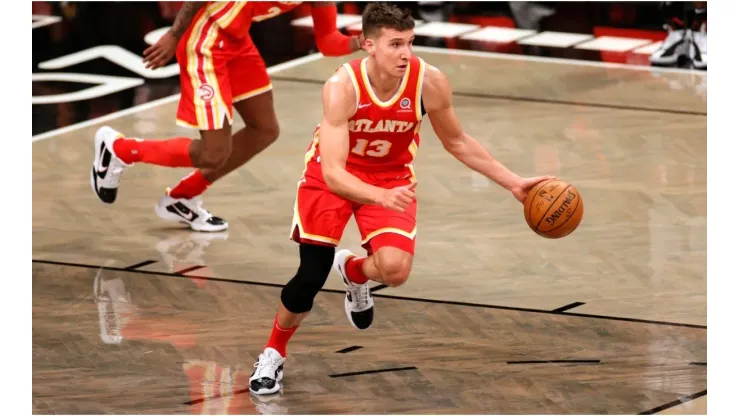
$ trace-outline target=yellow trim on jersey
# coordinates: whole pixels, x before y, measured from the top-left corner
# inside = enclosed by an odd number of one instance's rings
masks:
[[[408,148],[408,149],[412,156],[412,160],[414,159],[418,150],[418,146],[414,140],[413,139]]]
[[[413,183],[419,182],[418,181],[413,164],[410,163],[405,166],[409,169],[411,175],[412,176],[408,179]]]
[[[227,16],[233,18],[237,15],[230,15],[237,7],[242,8],[230,2],[220,2],[209,5],[198,21],[188,41],[186,50],[187,58],[187,70],[193,86],[193,99],[198,125],[202,128],[209,128],[207,109],[207,103],[200,98],[198,92],[201,82],[198,72],[198,51],[203,59],[203,72],[206,83],[212,87],[214,95],[210,101],[213,115],[213,129],[222,129],[224,116],[228,119],[229,124],[233,123],[233,118],[223,98],[215,71],[211,49],[215,43],[220,30],[218,23]],[[229,5],[233,7],[216,21],[210,19]],[[196,51],[197,42],[203,35],[203,31],[207,24],[209,26],[200,48]]]
[[[236,102],[244,100],[264,93],[270,91],[273,87],[271,83],[261,88],[259,88],[251,91],[237,96],[232,99],[232,102]]]
[[[244,7],[245,7],[248,2],[246,1],[237,1],[232,9],[223,16],[217,20],[217,24],[222,28],[227,28],[239,14]]]
[[[210,20],[209,11],[206,9],[195,23],[192,31],[187,41],[186,50],[187,63],[186,70],[191,82],[193,93],[193,102],[196,115],[196,119],[198,126],[207,125],[205,109],[205,105],[197,94],[200,82],[197,70],[198,62],[197,55],[195,52],[195,46],[202,33],[204,26]]]
[[[349,63],[345,63],[342,67],[348,72],[349,76],[354,88],[356,96],[356,106],[355,113],[359,105],[360,95],[360,87],[357,79],[355,75],[354,71]]]
[[[208,31],[206,38],[202,44],[200,50],[202,56],[203,66],[203,72],[207,82],[214,89],[214,97],[210,100],[211,104],[214,128],[218,129],[222,127],[223,119],[221,112],[224,108],[219,104],[223,103],[223,99],[221,95],[217,77],[215,75],[215,68],[212,57],[211,48],[215,42],[220,29],[217,24],[212,24]]]
[[[377,105],[381,107],[389,107],[396,103],[397,100],[402,96],[408,82],[410,72],[411,64],[408,65],[401,83],[397,91],[393,97],[387,101],[384,102],[379,99],[372,88],[370,81],[367,74],[366,63],[369,58],[364,58],[361,62],[360,67],[364,85],[372,101]]]
[[[415,238],[417,231],[417,226],[409,233],[404,231],[397,228],[390,227],[386,227],[375,231],[369,234],[361,243],[361,246],[365,244],[373,238],[381,234],[386,233],[392,233],[400,235],[408,238],[412,240]]]
[[[420,66],[417,83],[416,97],[415,102],[416,100],[416,112],[417,120],[421,121],[423,119],[422,108],[422,94],[423,80],[425,72],[425,68],[426,64],[421,58],[416,58],[419,60]],[[421,124],[419,122],[419,127]]]
[[[189,128],[193,129],[200,130],[200,126],[196,125],[193,125],[184,121],[184,120],[178,118],[177,120],[176,118],[176,124],[182,127]]]
[[[313,140],[309,149],[304,156],[304,169],[302,175],[304,175],[308,168],[308,164],[311,160],[315,154],[319,141],[320,130],[320,126],[315,129],[313,136]]]
[[[315,132],[314,131],[313,141],[309,149],[304,156],[304,168],[301,180],[298,181],[296,196],[294,207],[294,214],[289,237],[291,240],[296,227],[298,230],[300,238],[331,244],[338,245],[339,241],[328,237],[311,234],[304,232],[300,218],[298,203],[298,191],[301,185],[305,180],[305,174],[308,168],[308,164],[313,158],[316,152],[317,146],[319,142],[319,134],[320,128],[317,128]]]
[[[306,233],[303,229],[300,218],[298,203],[298,198],[296,195],[296,201],[294,206],[294,210],[293,223],[291,227],[289,239],[292,239],[295,230],[298,229],[298,233],[300,238],[310,240],[331,244],[338,245],[339,241],[328,237]]]

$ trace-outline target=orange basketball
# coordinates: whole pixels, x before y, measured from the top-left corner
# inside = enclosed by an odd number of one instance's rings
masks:
[[[541,182],[530,190],[524,202],[524,216],[530,228],[541,236],[548,238],[562,238],[573,232],[580,224],[583,214],[583,200],[575,187],[566,182],[556,179]]]

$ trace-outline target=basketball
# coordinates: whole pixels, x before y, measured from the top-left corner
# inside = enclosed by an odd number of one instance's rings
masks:
[[[574,231],[580,224],[583,214],[583,201],[577,189],[572,185],[564,181],[555,179],[541,182],[530,190],[524,202],[524,216],[529,227],[540,236],[553,239],[565,237]]]

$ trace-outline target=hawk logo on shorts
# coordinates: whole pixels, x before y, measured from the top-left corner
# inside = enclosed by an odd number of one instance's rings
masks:
[[[214,98],[215,93],[214,88],[207,84],[202,84],[198,89],[198,95],[201,100],[205,101],[209,101]]]

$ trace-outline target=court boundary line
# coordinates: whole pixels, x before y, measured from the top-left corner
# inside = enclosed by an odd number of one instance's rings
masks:
[[[32,143],[43,140],[91,126],[147,110],[166,104],[177,101],[181,93],[177,93],[152,101],[127,108],[92,119],[83,121],[67,126],[62,127],[32,136]],[[268,75],[302,65],[321,59],[324,56],[318,52],[291,60],[267,68]]]
[[[443,48],[418,45],[414,45],[412,50],[430,53],[477,57],[483,58],[534,62],[578,66],[593,67],[611,69],[621,69],[648,72],[653,72],[674,73],[694,76],[695,75],[706,77],[707,71],[691,69],[657,67],[642,65],[634,65],[608,62],[570,59],[566,58],[533,56],[486,51],[469,50],[452,48]]]
[[[569,310],[585,305],[586,303],[578,301],[571,303],[558,308],[552,310],[553,313],[562,313],[568,310]]]
[[[369,374],[373,374],[389,372],[406,371],[415,370],[419,369],[415,366],[407,366],[401,367],[390,368],[371,370],[367,370],[351,372],[330,374],[329,377],[332,378],[337,378],[350,377]]]
[[[130,266],[125,267],[126,270],[134,270],[143,267],[153,264],[158,262],[155,260],[146,260],[139,263],[134,264]]]
[[[680,405],[686,403],[690,402],[694,400],[707,395],[707,389],[706,389],[699,392],[689,395],[681,397],[673,401],[637,414],[642,415],[648,415],[657,413]]]
[[[551,310],[475,303],[469,302],[440,300],[424,298],[419,298],[382,294],[375,294],[374,297],[398,300],[402,300],[425,303],[440,304],[502,310],[537,313],[559,316],[587,318],[658,325],[690,328],[707,330],[707,326],[703,325],[632,318],[571,312],[555,312]],[[261,282],[204,276],[178,274],[174,273],[143,270],[130,270],[120,267],[103,266],[81,263],[65,262],[50,260],[32,259],[32,263],[92,269],[98,269],[131,273],[135,273],[158,276],[194,279],[259,286],[282,288],[284,284]],[[345,290],[327,289],[322,288],[319,292],[345,294]]]
[[[616,110],[658,113],[707,117],[707,113],[696,111],[649,107],[639,107],[624,105],[572,101],[530,97],[522,97],[506,95],[479,93],[474,92],[456,91],[452,90],[452,95],[470,98],[487,99],[544,104],[572,106]],[[309,84],[323,85],[325,81],[306,78],[280,76],[272,77],[273,81],[291,82]]]

